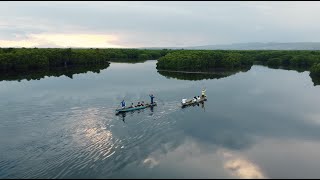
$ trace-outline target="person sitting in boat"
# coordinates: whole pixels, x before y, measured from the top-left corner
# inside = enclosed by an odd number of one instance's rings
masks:
[[[149,95],[151,99],[151,104],[153,104],[154,103],[153,99],[155,98],[152,93],[151,95]]]
[[[193,102],[196,102],[197,101],[197,97],[195,96],[194,95]]]
[[[201,98],[200,97],[199,95],[197,98],[197,99],[199,102]]]
[[[135,107],[134,106],[133,102],[130,107],[131,108]]]
[[[122,108],[125,108],[125,102],[124,99],[121,103]]]
[[[141,104],[141,106],[144,106],[144,101],[142,101]]]
[[[137,107],[140,107],[141,106],[140,102],[138,102]]]

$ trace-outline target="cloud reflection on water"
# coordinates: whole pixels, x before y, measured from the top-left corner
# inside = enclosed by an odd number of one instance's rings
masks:
[[[218,147],[213,145],[203,144],[189,138],[183,143],[177,147],[171,149],[167,149],[167,152],[165,153],[158,151],[153,152],[146,158],[141,162],[145,167],[154,169],[154,171],[160,170],[164,168],[168,168],[172,171],[181,171],[184,177],[205,178],[211,177],[232,178],[268,178],[262,171],[257,164],[256,164],[243,154],[226,149],[222,147]]]

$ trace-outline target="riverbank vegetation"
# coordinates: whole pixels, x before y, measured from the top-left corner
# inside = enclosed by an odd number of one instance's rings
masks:
[[[311,67],[310,72],[310,76],[314,84],[314,86],[319,85],[320,85],[320,63],[316,63],[318,64],[315,64]]]
[[[319,76],[320,78],[320,63],[316,63],[318,64],[315,64],[311,67],[310,72],[311,74],[315,76]]]
[[[178,51],[171,52],[164,56],[159,59],[157,65],[157,69],[174,70],[180,70],[203,71],[213,69],[233,69],[241,67],[250,66],[257,63],[271,67],[286,68],[311,70],[309,71],[316,75],[319,75],[320,70],[319,66],[320,62],[320,51],[303,51],[305,50],[297,51],[271,50],[202,50],[176,50]]]
[[[200,71],[206,71],[212,69],[232,69],[247,66],[252,66],[253,62],[252,56],[248,56],[247,54],[229,51],[222,51],[200,50],[178,50],[173,52],[172,52],[159,59],[157,65],[157,69],[176,70]]]
[[[153,59],[158,59],[157,66],[157,70],[186,71],[209,71],[226,70],[226,71],[250,68],[255,63],[261,64],[272,68],[293,69],[299,71],[310,71],[310,76],[314,79],[320,76],[320,51],[295,50],[295,51],[290,50],[286,51],[282,50],[182,50],[173,50],[163,49],[159,50],[143,49],[119,49],[115,48],[103,49],[94,48],[89,49],[59,48],[0,48],[0,79],[7,79],[16,73],[17,77],[21,76],[26,77],[29,73],[34,75],[35,72],[48,73],[60,71],[64,73],[69,70],[79,66],[89,66],[83,69],[91,69],[100,65],[104,66],[109,66],[109,62],[124,62],[135,63]]]
[[[37,70],[49,68],[75,66],[86,66],[110,63],[107,61],[138,61],[150,59],[157,59],[162,56],[166,55],[170,50],[163,49],[163,50],[132,49],[75,49],[67,48],[69,49],[49,48],[0,48],[0,72],[23,72],[33,70]]]

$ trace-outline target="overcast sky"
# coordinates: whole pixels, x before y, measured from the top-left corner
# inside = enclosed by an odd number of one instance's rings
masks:
[[[320,2],[315,1],[305,2],[285,2],[270,1],[262,2],[245,2],[241,1],[227,2],[188,1],[184,2],[175,1],[146,2],[142,1],[128,2],[123,1],[119,2],[102,1],[90,2],[91,1],[69,2],[6,2],[0,1],[0,47],[104,47],[178,47],[189,46],[255,42],[320,42]]]

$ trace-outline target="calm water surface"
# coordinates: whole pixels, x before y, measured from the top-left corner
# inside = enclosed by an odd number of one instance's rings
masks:
[[[45,78],[40,80],[0,81],[0,178],[320,178],[320,86],[314,86],[308,72],[302,72],[274,69],[256,65],[246,72],[240,72],[223,78],[196,80],[183,80],[159,74],[156,69],[156,61],[148,61],[144,63],[131,64],[123,63],[111,63],[109,67],[99,73],[90,72],[74,75],[72,79],[66,76]],[[117,116],[115,111],[123,97],[129,103],[143,100],[149,101],[148,93],[154,93],[159,106]],[[178,106],[182,98],[190,98],[201,93],[202,87],[206,87],[208,99],[203,105],[182,109]]]

